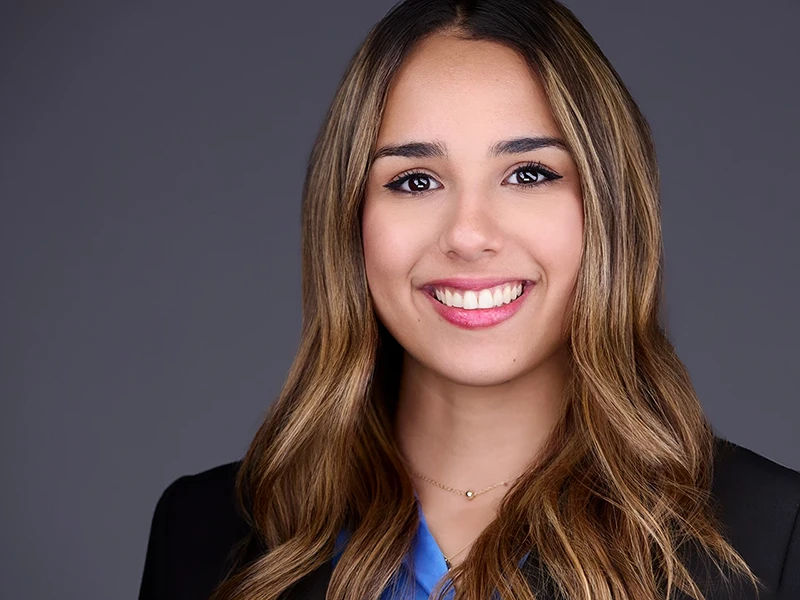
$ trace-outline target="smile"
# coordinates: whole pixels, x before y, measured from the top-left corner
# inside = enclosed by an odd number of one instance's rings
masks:
[[[478,290],[467,290],[435,286],[433,290],[436,299],[443,304],[450,307],[462,308],[466,310],[487,309],[511,303],[523,293],[523,282],[519,281]]]
[[[432,283],[424,288],[425,294],[440,317],[451,324],[464,329],[478,329],[494,326],[512,317],[522,306],[526,298],[530,295],[529,290],[535,286],[534,282],[529,280],[489,281],[482,283],[451,280]]]

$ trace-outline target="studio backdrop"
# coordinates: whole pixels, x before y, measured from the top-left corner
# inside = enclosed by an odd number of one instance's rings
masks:
[[[308,2],[4,2],[0,8],[0,441],[2,452],[0,598],[73,600],[135,597],[141,577],[150,522],[158,496],[174,478],[240,458],[286,376],[300,332],[299,208],[307,155],[347,62],[368,29],[392,6],[389,0],[312,0]],[[800,470],[800,406],[797,389],[800,286],[800,199],[797,191],[800,88],[800,5],[796,1],[690,0],[566,0],[622,76],[652,126],[661,171],[665,257],[666,327],[717,433],[789,467]]]

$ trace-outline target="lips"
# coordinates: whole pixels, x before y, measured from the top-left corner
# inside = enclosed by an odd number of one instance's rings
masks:
[[[534,284],[531,280],[511,278],[507,279],[455,279],[439,280],[428,283],[422,289],[439,315],[452,324],[465,329],[485,328],[498,324],[512,317],[521,307]]]

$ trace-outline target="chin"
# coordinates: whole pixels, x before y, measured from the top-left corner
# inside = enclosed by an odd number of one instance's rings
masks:
[[[524,375],[531,370],[523,367],[519,364],[510,360],[505,362],[495,364],[485,361],[468,362],[456,364],[451,363],[445,364],[431,364],[427,367],[440,377],[459,385],[474,387],[488,387],[495,386],[510,382]]]

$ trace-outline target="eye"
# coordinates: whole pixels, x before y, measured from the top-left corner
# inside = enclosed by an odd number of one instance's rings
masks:
[[[434,177],[424,172],[414,171],[402,173],[384,186],[394,192],[413,196],[423,194],[442,187]],[[509,177],[518,179],[513,185],[526,188],[545,185],[563,177],[538,162],[524,164],[516,168]],[[432,182],[436,182],[435,187],[432,186]]]
[[[539,162],[525,164],[516,168],[509,177],[511,178],[515,177],[517,181],[514,185],[525,187],[532,187],[545,185],[563,177],[553,171],[545,167]]]
[[[437,187],[431,187],[431,183],[436,181],[432,176],[422,172],[410,172],[401,174],[396,178],[383,186],[396,192],[415,195],[424,193],[442,186],[437,181]],[[406,184],[409,187],[405,188]]]

